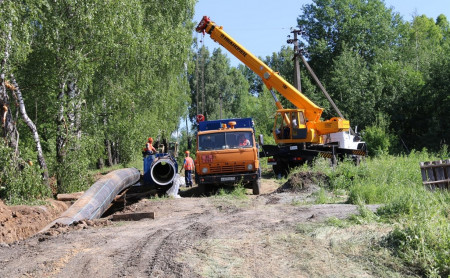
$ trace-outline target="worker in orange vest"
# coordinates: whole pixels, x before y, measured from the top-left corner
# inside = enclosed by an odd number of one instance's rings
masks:
[[[149,137],[145,147],[143,150],[143,154],[144,156],[149,155],[155,154],[157,152],[155,148],[153,146],[153,138],[151,137]]]
[[[239,146],[249,146],[251,145],[250,141],[246,138],[244,134],[240,134],[239,139]]]
[[[184,163],[180,171],[181,172],[184,167],[185,171],[185,179],[186,187],[191,187],[193,186],[192,177],[192,171],[194,170],[195,166],[193,159],[190,157],[190,153],[189,151],[185,151],[185,158]]]

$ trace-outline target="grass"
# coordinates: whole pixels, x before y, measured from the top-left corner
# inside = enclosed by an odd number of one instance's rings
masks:
[[[446,191],[439,191],[432,192],[425,189],[422,184],[419,162],[430,161],[448,158],[448,152],[444,151],[436,155],[426,151],[414,152],[408,155],[394,156],[387,155],[367,159],[358,167],[349,161],[345,161],[337,165],[334,169],[330,167],[328,161],[320,159],[316,161],[310,170],[319,171],[326,174],[330,179],[330,190],[337,195],[348,194],[347,203],[359,205],[360,215],[352,217],[344,222],[363,224],[378,222],[379,223],[387,223],[395,227],[383,241],[382,245],[411,267],[418,270],[419,275],[431,277],[448,277],[450,272],[450,194]],[[365,209],[364,204],[385,204],[375,213]],[[317,202],[322,203],[331,201],[322,190],[318,194]],[[346,224],[336,220],[330,220],[335,226],[345,226]]]

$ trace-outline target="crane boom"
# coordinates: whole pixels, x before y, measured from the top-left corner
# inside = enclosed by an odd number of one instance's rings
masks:
[[[222,26],[218,26],[205,15],[195,30],[200,33],[208,33],[212,39],[221,45],[247,66],[261,78],[269,90],[274,89],[282,95],[298,108],[305,110],[305,117],[310,121],[316,122],[320,119],[323,109],[319,107],[311,101],[288,82],[280,75],[274,71],[258,58],[251,53],[223,30]]]

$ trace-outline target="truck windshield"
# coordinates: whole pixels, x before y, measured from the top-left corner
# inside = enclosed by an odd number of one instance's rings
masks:
[[[200,151],[205,150],[218,150],[225,149],[248,148],[252,148],[254,143],[252,133],[248,131],[247,132],[239,131],[237,132],[228,132],[212,133],[208,134],[200,135],[198,141],[198,148]]]

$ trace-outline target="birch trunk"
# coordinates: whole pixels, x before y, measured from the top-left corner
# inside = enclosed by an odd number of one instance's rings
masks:
[[[27,125],[31,131],[36,145],[37,157],[40,167],[43,172],[43,177],[46,182],[48,181],[48,170],[43,153],[38,132],[36,127],[32,120],[28,117],[26,110],[21,91],[13,75],[11,73],[12,89],[15,94],[18,101],[20,114],[21,114],[22,118]]]
[[[16,150],[16,154],[17,156],[18,136],[18,132],[11,111],[9,97],[6,89],[5,82],[5,75],[8,70],[8,61],[10,54],[10,43],[12,39],[12,24],[10,21],[8,24],[8,33],[4,35],[6,37],[4,53],[3,58],[0,63],[0,80],[1,84],[0,89],[0,117],[2,130],[1,137],[3,137],[5,141],[6,145]]]

